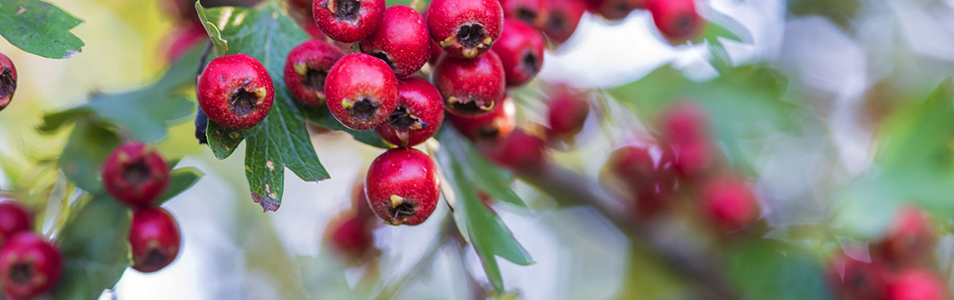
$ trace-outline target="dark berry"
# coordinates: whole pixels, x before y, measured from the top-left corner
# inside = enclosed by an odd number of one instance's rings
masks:
[[[826,274],[826,280],[832,292],[836,297],[836,299],[857,300],[883,300],[884,296],[887,291],[888,271],[886,266],[879,262],[862,262],[849,257],[840,253],[831,259]]]
[[[586,9],[585,3],[581,0],[551,0],[551,7],[548,16],[543,26],[543,31],[550,40],[556,44],[560,44],[569,40],[575,31]]]
[[[357,42],[369,36],[379,24],[385,11],[385,0],[313,0],[313,15],[318,26],[327,36],[336,41],[347,43]]]
[[[518,20],[537,28],[541,28],[548,17],[551,3],[550,0],[502,0],[501,2],[506,20]]]
[[[356,215],[348,213],[340,216],[328,224],[325,235],[326,241],[332,250],[337,254],[342,256],[352,262],[359,262],[373,254],[374,250],[374,244],[373,229],[366,220]]]
[[[150,206],[165,190],[169,183],[169,169],[164,159],[156,149],[140,142],[130,141],[122,144],[113,150],[104,163],[102,171],[102,178],[104,187],[114,198],[131,207],[143,207]]]
[[[885,260],[904,265],[913,265],[918,262],[922,262],[928,259],[933,251],[936,241],[934,226],[926,212],[915,206],[905,206],[897,214],[892,224],[880,243],[877,246],[878,251]]]
[[[359,46],[361,51],[384,60],[394,71],[395,75],[400,79],[411,75],[418,71],[428,60],[431,42],[423,17],[412,8],[402,5],[396,5],[386,9],[382,21],[375,31],[365,39],[361,41]]]
[[[676,185],[676,177],[673,168],[673,154],[668,147],[649,141],[639,141],[618,148],[612,152],[606,166],[611,173],[621,183],[621,187],[634,202],[637,215],[641,217],[649,217],[656,214],[667,206],[669,199],[675,191]]]
[[[3,285],[4,290],[9,298],[24,299],[29,299],[50,291],[60,280],[63,267],[63,259],[58,249],[43,238],[30,232],[20,232],[7,241],[0,252],[0,281]]]
[[[540,137],[523,130],[517,129],[504,139],[491,144],[481,146],[481,151],[492,161],[501,166],[523,173],[529,173],[541,170],[546,165],[545,153],[546,142]]]
[[[498,55],[491,51],[472,60],[460,59],[445,55],[438,61],[433,73],[433,83],[442,94],[448,112],[460,115],[478,115],[486,113],[492,110],[497,102],[504,98],[506,89],[503,65]]]
[[[396,107],[398,96],[398,82],[390,67],[380,59],[361,53],[353,53],[342,57],[332,68],[329,72],[325,82],[325,91],[327,98],[327,105],[331,113],[342,125],[355,130],[365,130],[372,129],[386,120]]]
[[[338,59],[345,55],[344,51],[335,46],[320,40],[311,40],[302,43],[291,50],[288,55],[284,69],[284,80],[289,90],[297,100],[304,104],[315,106],[324,104],[325,97],[324,88],[326,78],[331,68]]]
[[[939,276],[930,271],[922,269],[909,269],[901,271],[889,280],[887,291],[887,295],[883,300],[942,300],[947,299],[947,289],[946,285]]]
[[[0,197],[1,202],[0,203],[0,246],[4,245],[4,242],[12,237],[16,234],[22,232],[29,231],[32,223],[32,218],[26,209],[12,199],[6,199]]]
[[[15,66],[8,56],[0,52],[0,112],[11,102],[17,87],[17,72]]]
[[[566,88],[556,88],[548,104],[549,135],[560,139],[574,136],[582,130],[585,123],[590,112],[590,107],[586,100],[584,95]]]
[[[759,205],[755,196],[746,182],[738,178],[726,176],[710,179],[703,187],[701,208],[703,213],[713,226],[724,232],[734,232],[747,227],[752,224],[759,218],[760,212]]]
[[[676,161],[675,168],[683,178],[690,179],[698,178],[710,169],[713,164],[713,150],[708,131],[707,115],[703,109],[697,105],[690,102],[680,102],[671,106],[662,116],[662,131],[676,153]]]
[[[472,141],[493,140],[498,140],[508,136],[514,130],[516,121],[516,109],[514,103],[509,97],[506,97],[488,113],[474,116],[462,116],[454,114],[447,114],[447,117],[455,128]]]
[[[448,55],[458,58],[472,59],[489,50],[500,35],[503,24],[503,12],[500,2],[496,0],[435,0],[430,3],[427,13],[428,29],[433,40],[439,44]]]
[[[376,215],[389,224],[396,225],[417,225],[423,223],[432,214],[436,207],[440,196],[440,182],[435,164],[430,157],[418,150],[407,148],[390,149],[375,159],[369,168],[365,183],[369,205]]]
[[[397,105],[386,121],[376,128],[377,133],[385,140],[397,146],[408,147],[420,144],[435,134],[442,124],[444,117],[444,110],[443,101],[439,92],[431,83],[419,77],[410,77],[400,82],[398,88],[399,93]]]
[[[200,76],[197,85],[197,98],[202,109],[213,122],[224,127],[234,129],[245,129],[253,127],[262,121],[270,112],[274,99],[274,89],[272,79],[262,64],[253,57],[243,54],[234,54],[217,58],[211,61]]]
[[[648,8],[652,15],[654,23],[663,37],[667,39],[670,43],[679,44],[696,37],[704,30],[705,22],[696,11],[695,0],[649,0]]]
[[[139,272],[149,273],[159,271],[173,262],[179,253],[181,241],[178,225],[174,217],[165,209],[157,207],[138,209],[133,213],[128,238],[132,260],[131,267]]]
[[[541,69],[543,65],[545,42],[543,35],[536,29],[527,24],[517,20],[507,20],[504,24],[503,31],[500,37],[493,47],[493,52],[498,55],[502,63],[505,72],[506,86],[511,87],[518,86],[526,83],[533,79]]]

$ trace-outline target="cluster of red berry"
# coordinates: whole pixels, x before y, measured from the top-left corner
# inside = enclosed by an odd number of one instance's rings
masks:
[[[27,210],[12,199],[0,196],[0,252],[0,282],[8,299],[29,299],[48,292],[59,282],[63,267],[63,259],[58,249],[51,243],[41,236],[31,232],[32,218]]]
[[[837,297],[847,300],[940,300],[947,299],[947,284],[931,269],[932,253],[937,241],[933,223],[927,214],[919,208],[912,206],[901,208],[883,239],[868,247],[869,259],[857,259],[842,253],[834,255],[831,259],[827,277],[827,282]]]
[[[133,210],[128,238],[132,261],[130,266],[136,270],[147,273],[159,271],[173,262],[179,253],[181,242],[179,229],[175,218],[165,209],[155,206],[155,202],[163,193],[170,183],[170,171],[164,159],[156,149],[140,142],[130,141],[120,145],[111,152],[104,163],[102,170],[102,181],[105,188],[115,199]]]

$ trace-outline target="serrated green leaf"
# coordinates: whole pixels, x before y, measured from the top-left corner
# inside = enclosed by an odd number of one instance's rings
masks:
[[[206,11],[199,1],[195,1],[194,7],[195,6],[198,16],[210,38],[210,40],[214,46],[210,59],[216,57],[225,56],[228,52],[228,41],[224,40],[218,27],[224,27],[224,24],[216,25],[216,21],[221,22],[225,20],[217,19],[210,19],[206,13]]]
[[[185,167],[183,168],[173,169],[170,173],[170,183],[167,189],[159,199],[156,205],[161,205],[171,199],[186,191],[197,183],[199,179],[205,175],[202,171],[194,167]],[[170,167],[175,165],[170,163]]]
[[[725,270],[728,281],[736,287],[743,295],[744,299],[757,300],[765,299],[792,300],[810,299],[825,300],[832,299],[823,279],[824,275],[822,266],[806,251],[784,243],[767,239],[762,239],[739,244],[730,249],[725,260]]]
[[[0,34],[13,45],[27,52],[48,58],[59,59],[65,59],[80,52],[85,43],[69,31],[84,22],[55,6],[39,0],[6,0],[0,2]]]
[[[81,189],[90,192],[100,191],[102,187],[99,181],[101,166],[110,152],[120,144],[120,139],[114,132],[99,124],[89,121],[79,121],[72,132],[59,160],[59,164],[66,177]]]

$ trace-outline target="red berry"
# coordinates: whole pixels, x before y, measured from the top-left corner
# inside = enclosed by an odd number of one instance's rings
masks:
[[[570,137],[577,134],[582,130],[590,111],[590,108],[583,95],[569,90],[562,90],[556,92],[549,102],[548,121],[549,119],[549,133],[558,138]]]
[[[545,42],[543,35],[536,29],[527,24],[517,20],[507,20],[504,24],[503,31],[500,37],[493,47],[493,52],[498,55],[504,68],[507,88],[521,85],[533,79],[543,66]]]
[[[429,62],[432,66],[433,65],[437,62],[440,57],[444,52],[442,48],[435,42],[432,39],[430,42],[429,53],[428,64]]]
[[[389,224],[396,225],[417,225],[423,223],[432,214],[436,207],[440,196],[440,182],[435,164],[430,157],[418,150],[407,148],[398,148],[387,151],[374,160],[369,168],[365,183],[369,205],[376,215]]]
[[[896,215],[893,223],[884,237],[877,247],[882,257],[888,261],[907,265],[911,265],[917,262],[926,260],[932,252],[936,242],[936,238],[932,222],[923,210],[915,206],[908,206],[901,209]]]
[[[910,269],[902,271],[896,276],[889,281],[886,300],[942,300],[947,299],[946,285],[938,276],[928,270],[918,269]]]
[[[565,43],[573,35],[586,9],[586,5],[580,0],[551,0],[551,6],[549,14],[543,26],[544,33],[553,41],[557,44]]]
[[[8,56],[0,52],[0,112],[11,102],[17,87],[17,74],[15,66]]]
[[[503,65],[498,55],[491,51],[472,60],[458,59],[445,54],[437,63],[432,78],[434,84],[441,93],[445,100],[447,109],[450,113],[461,115],[476,115],[483,114],[492,110],[497,102],[504,99],[506,88]]]
[[[396,5],[386,9],[381,23],[373,33],[361,42],[359,46],[361,51],[384,60],[391,67],[398,78],[403,78],[411,75],[418,71],[427,61],[430,54],[430,39],[424,19],[420,14],[410,7],[402,5]]]
[[[113,150],[104,163],[102,171],[102,178],[104,187],[114,198],[131,207],[143,207],[150,206],[165,190],[169,183],[169,169],[164,159],[156,149],[140,142],[130,141],[122,144]]]
[[[454,114],[447,114],[447,117],[455,128],[472,141],[489,140],[498,140],[508,136],[514,130],[516,121],[516,109],[514,103],[509,97],[505,97],[500,104],[496,105],[491,111],[485,114],[473,116],[462,116]]]
[[[345,55],[344,51],[334,45],[318,40],[311,40],[302,43],[291,50],[286,60],[283,78],[290,91],[298,101],[304,104],[315,106],[324,104],[325,97],[324,86],[329,71],[336,61]]]
[[[427,13],[428,28],[432,39],[436,42],[452,57],[465,59],[472,59],[489,50],[500,35],[503,24],[503,10],[498,0],[435,0],[430,3]]]
[[[706,113],[702,108],[689,102],[683,102],[672,105],[662,117],[662,131],[672,146],[676,154],[676,161],[675,168],[683,178],[690,179],[698,178],[710,169],[713,164],[713,150],[707,130],[708,126]]]
[[[179,229],[175,218],[165,209],[157,207],[138,209],[133,214],[128,237],[132,259],[131,267],[139,272],[149,273],[159,271],[173,262],[179,253],[181,241]]]
[[[506,167],[519,172],[533,172],[538,171],[545,166],[545,153],[546,142],[541,138],[523,130],[517,129],[504,139],[493,144],[482,146],[482,152],[490,159],[499,165]]]
[[[615,21],[625,19],[633,10],[638,9],[646,8],[647,3],[646,2],[650,0],[589,0],[590,9],[599,14],[608,20]]]
[[[519,20],[524,22],[537,28],[541,28],[549,16],[550,4],[551,4],[549,0],[502,0],[501,2],[506,20]]]
[[[411,77],[402,81],[397,88],[399,93],[397,106],[387,119],[376,128],[376,132],[385,140],[397,146],[408,147],[420,144],[435,134],[442,124],[444,117],[444,110],[443,101],[439,92],[431,83],[419,77]]]
[[[695,0],[649,0],[648,8],[652,15],[654,23],[664,38],[675,44],[682,43],[698,36],[704,28],[705,22],[696,11]]]
[[[327,98],[327,106],[334,117],[345,126],[355,130],[369,130],[384,122],[396,107],[398,96],[398,82],[389,66],[381,60],[369,55],[361,53],[353,53],[342,57],[330,70],[325,82],[325,91]]]
[[[10,199],[6,199],[6,201],[0,202],[0,246],[4,245],[4,242],[12,237],[16,234],[22,232],[29,231],[32,223],[32,218],[25,208]]]
[[[712,179],[704,185],[702,192],[702,209],[703,213],[715,227],[725,232],[731,232],[739,230],[749,226],[757,220],[760,214],[759,205],[749,186],[741,179],[730,177],[722,177]]]
[[[313,5],[313,15],[319,28],[329,37],[336,41],[347,43],[351,43],[359,41],[370,35],[380,23],[385,10],[385,0],[314,0]]]
[[[867,263],[853,259],[842,254],[833,257],[826,273],[826,280],[833,293],[838,299],[851,300],[877,300],[884,299],[884,296],[887,291],[887,269],[883,264],[876,262]]]
[[[251,128],[261,122],[270,112],[274,99],[274,89],[271,77],[261,63],[253,57],[243,54],[235,54],[217,58],[211,61],[200,76],[197,86],[197,98],[202,109],[213,122],[226,128],[239,129]]]
[[[676,179],[673,167],[673,155],[669,147],[646,141],[642,141],[623,146],[613,151],[607,163],[608,170],[621,181],[624,189],[630,192],[629,196],[635,198],[636,212],[641,217],[647,217],[652,216],[666,207],[670,198],[676,187]]]
[[[366,257],[372,253],[374,249],[374,240],[372,228],[364,219],[356,215],[350,214],[345,214],[334,220],[327,226],[325,235],[326,239],[330,246],[336,253],[345,257],[351,260],[359,260]]]
[[[41,237],[29,232],[23,232],[12,237],[0,251],[0,280],[6,293],[10,298],[29,299],[50,291],[60,280],[63,267],[63,259],[58,249]]]

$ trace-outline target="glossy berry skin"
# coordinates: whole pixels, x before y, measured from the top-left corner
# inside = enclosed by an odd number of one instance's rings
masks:
[[[551,42],[557,44],[561,44],[569,40],[577,28],[582,17],[586,10],[586,4],[581,0],[551,0],[551,7],[547,18],[542,29]]]
[[[136,208],[150,206],[165,190],[170,183],[169,168],[164,159],[156,149],[140,142],[130,141],[120,145],[112,151],[103,164],[102,177],[104,187],[114,198],[130,207]]]
[[[355,130],[367,130],[372,129],[384,122],[397,106],[398,92],[398,81],[391,69],[384,61],[369,55],[361,53],[353,53],[342,57],[332,68],[329,72],[325,82],[325,91],[327,99],[327,105],[331,113],[342,125]]]
[[[210,120],[224,127],[234,129],[245,129],[253,127],[265,119],[271,109],[274,99],[274,87],[271,77],[261,63],[253,57],[243,54],[234,54],[217,58],[211,61],[200,76],[197,85],[197,96],[199,104]]]
[[[550,9],[550,0],[502,0],[501,4],[503,8],[505,17],[505,24],[509,20],[518,20],[537,28],[542,28],[543,25],[548,18]]]
[[[387,223],[393,225],[417,225],[426,221],[436,208],[440,195],[440,182],[435,164],[430,157],[418,150],[410,148],[398,148],[387,151],[374,160],[369,168],[365,183],[365,187],[369,205],[376,215]]]
[[[510,169],[520,173],[531,173],[539,171],[546,165],[545,153],[546,141],[539,137],[523,130],[517,129],[504,139],[488,145],[482,146],[481,151],[492,161],[499,165]]]
[[[15,66],[8,56],[0,52],[0,112],[11,102],[17,87],[17,72]]]
[[[504,19],[502,6],[498,0],[435,0],[430,3],[427,13],[428,28],[432,39],[439,44],[446,53],[453,57],[463,59],[472,59],[487,51],[500,36]]]
[[[500,37],[492,48],[494,53],[498,55],[505,71],[506,87],[513,87],[522,85],[533,79],[543,66],[545,42],[543,35],[536,29],[519,20],[507,20],[504,24],[503,31]]]
[[[836,299],[851,300],[883,300],[888,288],[888,268],[879,262],[864,262],[856,260],[839,253],[830,262],[826,274],[826,281],[829,287]]]
[[[374,245],[373,228],[365,220],[358,216],[353,214],[345,214],[330,223],[326,229],[325,237],[328,244],[334,252],[352,261],[357,261],[370,255],[374,249]]]
[[[26,232],[30,231],[32,220],[31,216],[24,207],[10,199],[6,201],[0,202],[0,246],[16,234],[22,232]],[[4,198],[0,197],[0,201]]]
[[[607,163],[607,168],[620,182],[624,190],[629,192],[628,196],[635,200],[635,211],[639,217],[651,217],[668,206],[669,200],[676,188],[676,175],[673,169],[674,159],[670,148],[650,141],[639,141],[618,148],[612,152]]]
[[[652,15],[653,20],[661,35],[671,43],[678,44],[697,37],[703,30],[706,22],[701,18],[697,12],[694,0],[649,0],[648,8]]]
[[[404,78],[416,73],[429,59],[431,42],[424,19],[420,14],[410,7],[402,5],[396,5],[386,9],[382,20],[377,29],[369,36],[360,42],[360,51],[382,59],[391,67],[398,78]]]
[[[749,186],[742,179],[724,176],[712,179],[704,185],[702,192],[702,201],[701,206],[703,214],[715,227],[724,232],[734,232],[747,227],[752,224],[759,218],[760,212],[759,205]]]
[[[462,116],[454,114],[447,114],[447,117],[453,126],[466,137],[473,141],[490,141],[499,140],[508,136],[514,130],[516,123],[516,109],[514,103],[509,97],[505,97],[501,102],[494,107],[490,112],[480,115],[472,116]]]
[[[133,212],[128,239],[132,256],[131,268],[144,273],[156,272],[171,264],[176,258],[180,250],[181,240],[178,224],[173,216],[163,208],[151,207],[137,210]]]
[[[877,246],[877,250],[881,257],[887,261],[904,265],[911,265],[928,260],[937,241],[933,224],[926,212],[915,206],[906,206],[899,210],[890,228],[881,241]]]
[[[386,121],[376,128],[376,132],[385,140],[392,144],[402,147],[410,147],[424,142],[438,131],[444,119],[444,110],[443,101],[439,92],[429,81],[419,77],[410,77],[399,83],[398,90],[399,95],[397,105]]]
[[[942,300],[947,299],[946,285],[938,276],[928,270],[920,269],[908,269],[901,271],[889,281],[885,300]]]
[[[713,161],[713,152],[708,131],[708,117],[702,107],[690,102],[680,102],[669,107],[662,117],[661,129],[676,153],[676,161],[675,168],[683,179],[697,179],[712,169]]]
[[[471,116],[483,114],[492,110],[498,102],[504,98],[506,89],[505,74],[501,59],[492,51],[471,60],[454,58],[448,55],[442,56],[434,69],[432,79],[433,83],[441,93],[445,101],[445,105],[449,113],[465,116]]]
[[[312,9],[314,18],[318,26],[327,36],[336,41],[346,43],[351,43],[359,41],[369,36],[378,26],[383,16],[385,9],[385,0],[314,0]]]
[[[324,86],[327,75],[331,68],[338,59],[345,55],[344,51],[334,45],[318,40],[311,40],[302,43],[291,50],[288,54],[284,68],[284,80],[288,88],[297,100],[306,105],[316,106],[324,104],[325,98]]]
[[[60,280],[63,267],[63,259],[58,249],[43,238],[30,232],[20,232],[7,241],[0,252],[0,281],[8,298],[21,299],[29,299],[50,291]]]
[[[590,108],[583,95],[568,90],[556,91],[549,102],[547,118],[549,123],[549,134],[558,138],[571,137],[581,131],[585,123],[590,112]]]

